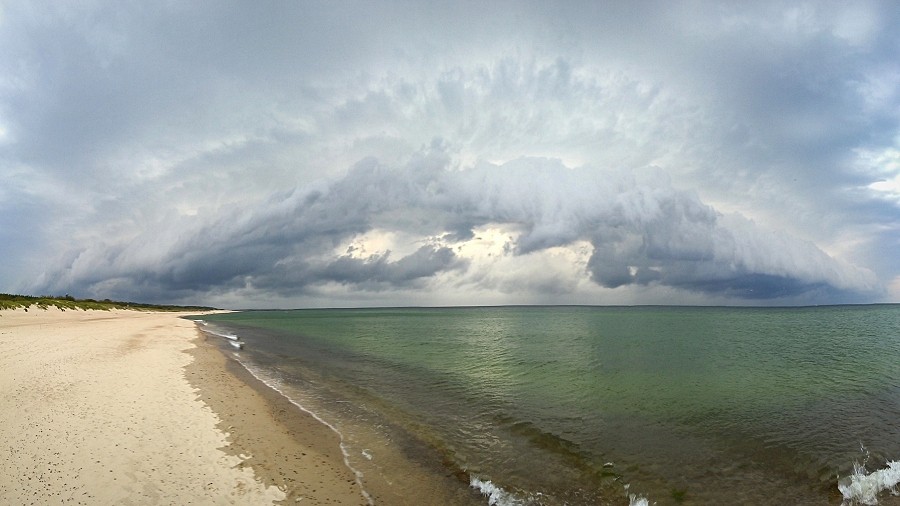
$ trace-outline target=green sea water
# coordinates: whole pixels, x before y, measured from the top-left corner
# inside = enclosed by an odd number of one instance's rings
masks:
[[[414,505],[424,489],[391,472],[403,460],[450,477],[460,490],[447,493],[461,504],[665,504],[844,504],[867,502],[865,491],[900,458],[900,305],[792,308],[592,307],[510,307],[351,309],[243,312],[205,317],[213,332],[238,336],[246,345],[236,356],[253,373],[329,423],[343,435],[349,464],[363,474],[365,483],[388,491],[373,494],[374,499],[407,497]],[[875,491],[884,503],[890,491]]]

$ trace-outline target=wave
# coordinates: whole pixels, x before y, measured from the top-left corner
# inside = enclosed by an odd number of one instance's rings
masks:
[[[625,484],[624,487],[625,492],[629,500],[629,506],[649,506],[649,501],[646,497],[636,494],[629,494],[630,484]]]
[[[887,467],[868,473],[864,464],[855,463],[853,474],[839,481],[838,488],[844,499],[842,504],[846,506],[861,504],[862,505],[878,505],[878,494],[884,491],[889,491],[893,495],[900,495],[896,487],[900,484],[900,461],[892,461],[887,463]]]
[[[508,491],[488,480],[484,480],[475,475],[470,475],[470,487],[479,491],[482,495],[487,497],[488,506],[523,506],[540,503],[539,498],[542,494],[538,493],[524,498]],[[649,506],[649,500],[644,496],[633,494],[628,494],[629,484],[624,485],[626,494],[629,499],[629,506]]]
[[[470,487],[480,491],[482,495],[487,497],[489,506],[521,506],[526,504],[523,500],[495,485],[489,480],[482,480],[473,474],[470,478]]]
[[[225,333],[210,329],[207,327],[205,322],[202,322],[203,327],[200,328],[201,331],[206,333],[212,335],[235,341],[239,340],[238,335]]]
[[[629,506],[649,506],[649,500],[642,496],[631,494],[629,497]]]

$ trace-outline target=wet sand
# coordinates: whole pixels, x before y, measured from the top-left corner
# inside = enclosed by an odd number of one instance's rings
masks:
[[[230,360],[217,349],[216,338],[199,332],[195,347],[187,352],[195,359],[186,369],[188,381],[199,390],[200,398],[220,416],[219,429],[228,434],[229,446],[223,449],[228,453],[242,457],[241,466],[250,466],[267,486],[275,486],[286,493],[286,503],[318,504],[367,505],[355,476],[344,463],[339,436],[332,430],[291,404],[286,398],[257,380],[235,361]]]

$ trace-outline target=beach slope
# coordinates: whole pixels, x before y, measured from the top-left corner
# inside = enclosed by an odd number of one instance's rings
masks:
[[[188,379],[185,367],[194,362],[197,334],[194,324],[175,313],[123,311],[0,310],[0,441],[4,445],[0,465],[0,504],[42,504],[53,502],[124,504],[170,503],[265,504],[285,500],[309,499],[304,504],[334,502],[366,504],[347,469],[312,467],[288,485],[271,470],[256,470],[248,445],[235,452],[231,443],[240,427],[224,426],[223,418],[203,400],[204,395]],[[283,433],[285,428],[262,412],[253,423],[262,432]],[[306,449],[289,441],[280,451],[299,458]],[[193,370],[193,375],[225,371],[221,363],[211,362],[205,372]],[[252,389],[240,393],[258,401]],[[266,467],[266,462],[256,456],[256,467]],[[265,440],[257,443],[264,455]]]

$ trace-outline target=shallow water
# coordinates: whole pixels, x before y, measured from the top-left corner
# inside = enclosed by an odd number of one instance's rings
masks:
[[[657,504],[842,504],[838,483],[879,488],[874,479],[890,475],[892,460],[900,458],[900,305],[774,309],[653,307],[528,307],[255,311],[205,317],[211,327],[240,337],[247,345],[237,354],[247,367],[343,432],[349,461],[372,483],[376,476],[399,494],[417,489],[391,470],[413,463],[456,478],[461,490],[447,492],[462,504],[474,497],[470,485],[508,504],[627,504],[645,498]],[[865,466],[853,482],[854,464]]]

